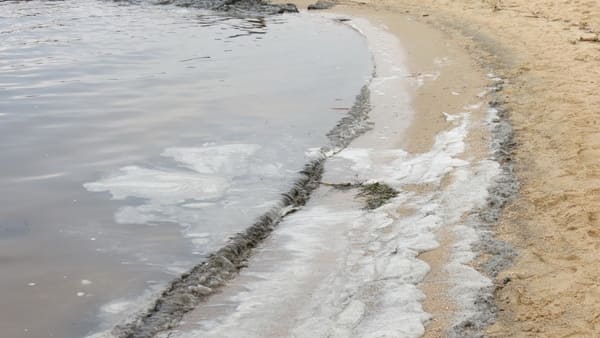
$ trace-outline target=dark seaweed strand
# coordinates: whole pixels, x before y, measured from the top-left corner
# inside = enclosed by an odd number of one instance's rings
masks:
[[[365,202],[365,210],[373,210],[378,208],[389,202],[393,198],[398,196],[399,192],[390,186],[384,183],[376,182],[374,183],[361,184],[359,187],[359,192],[357,197],[362,197]]]
[[[335,149],[341,150],[346,147],[357,137],[363,134],[372,128],[373,124],[369,120],[369,114],[371,110],[370,99],[370,93],[368,85],[366,85],[361,88],[360,92],[356,97],[354,104],[350,110],[327,135],[331,143],[331,147],[324,147],[324,151]],[[373,78],[375,75],[373,72]]]
[[[481,257],[488,257],[477,266],[478,270],[492,279],[496,278],[499,272],[508,267],[516,256],[514,248],[510,244],[495,238],[495,227],[500,218],[504,208],[518,193],[519,186],[517,178],[514,172],[514,166],[512,155],[515,146],[513,129],[508,119],[508,111],[504,106],[498,94],[503,88],[503,82],[496,82],[492,87],[492,91],[496,93],[495,98],[489,103],[489,107],[498,110],[498,120],[493,122],[491,148],[494,158],[500,165],[500,173],[488,190],[489,194],[485,206],[478,211],[467,221],[481,231],[479,240],[474,245],[473,249]],[[449,329],[447,336],[451,338],[479,338],[484,337],[484,330],[496,321],[498,309],[494,297],[497,286],[493,285],[479,290],[475,300],[476,313],[470,317],[464,319]]]
[[[318,159],[314,160],[305,165],[293,187],[286,193],[282,194],[282,199],[278,205],[263,215],[249,228],[231,238],[227,245],[210,255],[205,262],[201,263],[172,281],[161,294],[151,307],[129,322],[116,326],[111,333],[120,338],[151,338],[162,332],[175,328],[186,313],[194,309],[197,305],[206,300],[238,275],[239,271],[245,267],[254,250],[275,228],[285,216],[298,210],[307,203],[312,193],[320,184],[327,156],[323,155]],[[330,140],[330,145],[322,148],[322,155],[333,149],[338,151],[344,148],[354,139],[370,129],[372,124],[367,120],[370,109],[370,98],[368,86],[366,84],[356,97],[353,107],[327,135]]]

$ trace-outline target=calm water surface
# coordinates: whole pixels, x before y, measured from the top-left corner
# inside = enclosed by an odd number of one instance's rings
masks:
[[[2,337],[80,337],[107,328],[134,311],[177,274],[202,261],[206,254],[221,246],[228,236],[249,226],[253,219],[269,208],[289,186],[306,161],[306,150],[326,144],[325,134],[345,112],[371,73],[370,57],[362,37],[344,25],[305,15],[288,15],[262,19],[237,19],[195,9],[84,0],[75,2],[50,1],[0,2],[0,328]]]

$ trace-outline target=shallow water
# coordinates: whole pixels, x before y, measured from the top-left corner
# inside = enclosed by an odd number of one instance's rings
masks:
[[[76,2],[0,2],[0,183],[0,326],[5,337],[79,337],[108,327],[136,309],[171,278],[199,262],[230,235],[241,230],[276,201],[306,162],[306,150],[326,144],[326,133],[344,113],[371,73],[370,57],[363,38],[349,28],[329,20],[301,15],[242,20],[195,9],[184,9],[171,6],[127,5],[110,2],[85,0]]]

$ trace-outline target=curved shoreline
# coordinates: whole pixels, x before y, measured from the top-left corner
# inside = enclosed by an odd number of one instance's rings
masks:
[[[499,309],[498,320],[481,335],[492,337],[546,337],[569,336],[593,337],[600,334],[597,315],[600,311],[597,282],[600,272],[597,266],[599,214],[598,176],[600,140],[597,127],[599,98],[595,91],[600,73],[597,51],[600,28],[600,7],[598,1],[557,3],[540,0],[485,1],[379,0],[343,1],[358,10],[364,8],[409,15],[455,37],[480,65],[493,67],[506,81],[498,102],[502,104],[515,131],[514,144],[509,154],[514,166],[514,174],[520,182],[519,194],[506,208],[495,228],[495,235],[511,244],[519,253],[512,265],[498,274],[494,301]]]
[[[416,337],[426,333],[423,327],[430,317],[421,309],[422,297],[419,289],[414,289],[425,277],[429,268],[418,256],[423,253],[438,250],[440,246],[435,242],[434,233],[445,228],[467,236],[467,241],[460,241],[460,250],[453,250],[452,262],[427,262],[435,269],[443,269],[449,264],[453,266],[449,285],[444,288],[442,297],[451,302],[460,302],[452,315],[453,319],[445,323],[445,331],[450,331],[452,325],[454,334],[462,337],[480,335],[482,329],[492,321],[495,313],[489,299],[494,290],[491,281],[482,276],[475,278],[481,281],[465,288],[460,285],[478,273],[468,266],[475,255],[473,245],[477,243],[482,243],[476,251],[487,249],[496,254],[499,248],[504,249],[504,245],[488,237],[489,230],[479,223],[487,218],[489,223],[494,223],[489,219],[490,215],[496,215],[505,204],[504,198],[509,198],[511,189],[497,189],[511,183],[509,166],[501,167],[495,161],[500,161],[502,150],[498,148],[510,145],[511,134],[501,119],[495,116],[489,117],[485,129],[493,129],[493,135],[489,138],[486,131],[476,130],[485,125],[480,120],[485,112],[480,109],[481,104],[469,105],[472,99],[483,98],[477,95],[489,80],[477,81],[463,93],[464,97],[451,104],[452,97],[460,94],[450,93],[447,86],[458,84],[452,80],[445,79],[449,74],[442,75],[442,80],[438,80],[439,74],[428,80],[427,75],[420,73],[413,81],[415,88],[419,88],[427,82],[425,93],[441,95],[448,98],[430,105],[429,109],[452,109],[450,114],[444,113],[446,118],[440,121],[437,117],[443,110],[429,112],[415,118],[407,135],[418,133],[435,139],[435,143],[430,151],[418,152],[404,155],[404,150],[392,144],[410,144],[404,134],[408,120],[402,120],[401,125],[397,123],[398,113],[393,110],[400,109],[406,118],[411,114],[406,110],[409,98],[401,98],[393,94],[393,87],[385,90],[381,88],[373,89],[377,99],[374,105],[375,112],[371,115],[375,128],[352,143],[350,147],[334,157],[335,161],[327,164],[325,180],[336,185],[347,183],[344,177],[349,175],[361,180],[382,181],[401,191],[401,195],[389,204],[369,213],[357,215],[359,225],[354,226],[347,235],[344,230],[336,235],[325,233],[320,230],[313,234],[305,234],[297,240],[304,242],[306,237],[314,236],[326,238],[344,235],[343,243],[349,240],[350,246],[345,249],[340,248],[326,254],[334,261],[339,260],[344,262],[339,268],[331,262],[322,264],[317,258],[320,253],[307,248],[297,248],[296,251],[301,252],[299,258],[292,258],[286,263],[278,262],[277,264],[288,266],[299,265],[319,271],[336,270],[332,275],[319,273],[314,276],[305,276],[297,282],[304,288],[310,288],[313,297],[333,298],[327,301],[314,304],[314,300],[303,298],[289,298],[286,302],[296,302],[305,303],[312,308],[310,316],[314,317],[314,321],[323,321],[330,324],[320,326],[310,321],[303,324],[289,322],[289,318],[279,320],[276,313],[252,319],[255,314],[246,310],[224,309],[217,312],[233,312],[228,316],[214,318],[208,311],[217,311],[211,307],[227,303],[234,299],[240,302],[239,309],[252,308],[256,306],[262,307],[269,303],[270,311],[289,312],[288,317],[301,316],[303,306],[297,309],[291,309],[280,303],[286,301],[281,299],[276,294],[268,294],[272,288],[280,289],[279,283],[271,286],[269,281],[284,278],[287,270],[269,266],[261,279],[265,282],[254,281],[249,277],[259,273],[256,266],[263,266],[260,261],[268,260],[268,253],[278,252],[280,256],[296,256],[281,243],[281,233],[264,246],[258,258],[250,262],[250,271],[245,273],[241,280],[236,281],[223,293],[218,295],[218,299],[198,310],[185,321],[193,324],[199,321],[220,322],[227,323],[220,332],[218,327],[196,332],[196,325],[190,324],[173,333],[178,337],[212,336],[219,336],[243,332],[261,332],[264,336],[275,330],[287,334],[306,335],[316,337],[334,332],[343,336],[361,336],[367,332],[375,334],[392,334],[395,329],[407,336]],[[396,161],[414,162],[416,166],[421,166],[420,161],[425,161],[436,168],[435,159],[439,152],[445,153],[447,150],[450,158],[447,169],[442,165],[441,171],[425,181],[401,178],[402,170],[397,174],[387,163],[375,158],[401,156]],[[368,269],[368,266],[356,260],[354,250],[361,250],[350,243],[364,237],[368,238],[374,236],[379,239],[363,244],[376,249],[368,255],[375,266],[380,266],[385,270],[372,276],[373,280],[365,282],[347,276],[348,272],[342,267],[349,265],[359,269]],[[321,187],[318,200],[312,202],[308,211],[302,211],[296,215],[310,213],[321,208],[338,210],[340,204],[352,207],[351,196]],[[384,66],[384,71],[378,74],[378,84],[398,77],[390,74],[398,72],[406,74],[404,69],[386,66],[384,63],[392,56],[397,57],[397,53],[390,53],[388,40],[369,42],[377,48],[376,67]],[[423,242],[406,243],[401,238],[399,243],[388,237],[406,230],[401,230],[412,222],[422,223],[427,231],[423,238],[431,238]],[[368,172],[358,172],[354,174],[343,161],[347,160],[356,161],[354,166],[360,167],[362,152],[372,159],[375,173],[381,171],[381,177]],[[495,159],[489,158],[490,150],[486,145],[480,145],[481,140],[477,141],[479,137],[491,140],[496,140],[497,148],[492,150],[497,151]],[[380,297],[392,297],[389,302],[394,298],[406,305],[390,304],[382,308],[366,310],[384,300]],[[388,312],[399,310],[403,319],[406,315],[406,324],[395,321],[389,321]],[[432,199],[448,206],[440,209],[426,210],[429,206],[420,203]],[[420,126],[423,119],[433,121],[438,125],[423,130],[415,130],[415,125]],[[402,217],[404,204],[409,207],[414,205],[417,215],[410,217]],[[288,234],[297,223],[287,224],[278,231],[294,238],[296,235]],[[351,288],[351,297],[359,297],[349,303],[343,300],[344,288]],[[367,296],[362,294],[375,285],[382,290],[379,295]],[[336,287],[321,283],[322,278],[327,280],[333,278],[342,284]],[[437,67],[450,67],[459,72],[464,68],[445,65],[444,59],[436,60]],[[453,109],[466,109],[478,111],[473,117],[476,121],[470,122],[470,112],[462,113]],[[486,185],[494,183],[490,179],[503,172],[501,179],[496,180],[496,186],[490,186],[489,192]],[[473,212],[479,215],[464,223],[460,219]],[[251,301],[247,305],[244,294],[251,294],[250,299],[263,300],[257,304]],[[296,286],[292,284],[284,286],[290,294],[295,294]],[[474,181],[483,184],[483,191],[472,183],[465,177],[471,177]],[[443,190],[440,194],[430,191],[436,184]],[[456,211],[450,211],[443,209],[462,202],[466,205],[455,205]],[[493,266],[505,265],[505,260],[494,260]],[[316,217],[307,222],[326,222],[315,215],[310,217]],[[418,112],[422,113],[424,103],[417,101]],[[463,148],[466,143],[475,150],[464,152]],[[494,87],[492,91],[496,91],[501,87],[494,78]],[[406,263],[410,268],[393,271]],[[380,232],[382,228],[391,234],[383,236]],[[355,237],[354,232],[362,233],[363,237]],[[389,255],[399,255],[397,259],[388,258]],[[407,23],[410,29],[415,28],[415,24]],[[415,237],[422,230],[415,228]],[[434,318],[442,314],[433,311]],[[405,294],[398,290],[412,290]],[[413,93],[421,93],[421,89],[416,89]],[[463,197],[464,191],[472,193]],[[342,21],[353,22],[344,17]],[[485,200],[490,193],[494,196]],[[368,34],[370,38],[374,37],[372,32]],[[310,329],[314,324],[320,327]],[[456,75],[450,71],[449,77]],[[402,83],[406,84],[407,80],[401,79]],[[430,149],[421,144],[422,149]],[[459,292],[450,297],[451,292]],[[243,318],[242,324],[236,321]],[[435,56],[431,50],[428,55]],[[429,96],[423,100],[431,101]],[[468,64],[465,69],[472,69]],[[342,310],[335,308],[342,305]],[[400,160],[407,155],[408,159]],[[380,323],[375,326],[374,320]],[[469,168],[461,169],[465,165]],[[388,179],[385,175],[392,175]],[[388,324],[382,326],[383,321]],[[471,134],[468,140],[464,139]],[[452,51],[457,52],[456,47]],[[399,262],[406,259],[404,263]]]
[[[108,333],[99,333],[90,337],[146,338],[154,337],[161,332],[175,328],[184,315],[224,287],[231,280],[236,277],[239,271],[247,266],[247,260],[252,256],[254,249],[262,243],[285,217],[301,209],[321,183],[325,160],[343,149],[354,139],[370,129],[368,115],[370,108],[370,92],[366,84],[356,97],[354,105],[348,112],[327,135],[331,143],[321,148],[318,158],[306,164],[290,190],[282,194],[282,198],[278,205],[263,215],[244,231],[230,238],[225,246],[208,256],[207,260],[199,264],[169,283],[165,290],[153,301],[149,308],[142,311],[124,323],[119,324]]]
[[[518,191],[518,185],[511,156],[514,146],[512,127],[508,118],[508,110],[504,105],[502,92],[505,81],[488,73],[489,83],[484,97],[489,100],[486,119],[491,133],[488,146],[493,160],[499,163],[499,172],[489,187],[485,204],[466,217],[465,223],[475,231],[475,236],[471,239],[461,239],[464,233],[447,234],[456,230],[441,229],[438,235],[442,243],[442,247],[425,253],[425,257],[433,257],[434,261],[424,258],[427,262],[440,271],[455,270],[453,259],[457,259],[462,265],[473,265],[486,276],[492,279],[503,269],[507,267],[515,256],[515,252],[509,244],[497,238],[496,227],[504,209],[509,202],[514,199]],[[425,337],[438,337],[442,335],[452,337],[477,337],[482,336],[487,327],[495,322],[498,308],[494,298],[496,285],[490,282],[484,282],[472,290],[474,298],[465,299],[463,294],[457,294],[454,287],[436,287],[432,289],[427,286],[430,281],[437,285],[436,278],[445,278],[456,283],[468,283],[469,270],[428,274],[423,285],[426,296],[425,305],[433,315],[433,321],[426,326]],[[392,17],[400,18],[407,14],[383,9],[388,13],[384,15],[368,6],[349,6],[345,3],[339,9],[342,13],[347,12],[369,18],[385,17],[380,20],[389,25]],[[489,72],[495,65],[488,63],[482,63],[472,68],[475,72]],[[467,256],[474,252],[473,260],[461,258],[461,251],[456,247],[462,247]],[[403,42],[408,37],[405,30],[395,31]],[[439,322],[437,316],[445,317],[450,307],[452,319],[443,319]],[[422,132],[419,124],[410,128],[416,133]],[[435,251],[446,252],[444,257],[436,257]],[[417,44],[413,43],[417,48],[426,48],[427,43]],[[441,297],[447,299],[440,302],[433,298]],[[423,108],[417,105],[417,109],[424,113]],[[469,55],[469,59],[461,60],[465,63],[472,59]],[[424,39],[431,38],[426,33]]]
[[[488,278],[476,276],[476,282],[466,286],[461,284],[478,273],[470,267],[475,257],[488,256],[489,260],[475,262],[491,278],[514,256],[509,246],[493,237],[493,228],[503,208],[516,190],[510,155],[512,143],[512,130],[506,120],[505,111],[495,98],[486,111],[489,115],[486,123],[470,122],[471,112],[463,113],[455,109],[474,109],[476,119],[482,118],[481,104],[467,108],[471,97],[483,97],[474,95],[479,81],[463,93],[468,97],[451,104],[455,91],[450,95],[446,86],[455,82],[439,79],[439,72],[430,78],[419,72],[415,78],[416,88],[428,83],[442,83],[440,88],[435,86],[424,91],[426,95],[436,94],[447,98],[429,105],[429,109],[451,109],[452,113],[448,114],[442,110],[417,116],[411,125],[408,135],[423,134],[419,145],[402,136],[408,125],[392,124],[398,130],[391,133],[381,128],[388,124],[391,112],[382,111],[386,106],[395,107],[397,100],[402,110],[410,99],[399,98],[382,89],[374,89],[378,99],[373,123],[378,128],[353,144],[348,154],[337,156],[337,160],[346,158],[354,161],[352,151],[362,151],[360,147],[371,147],[376,151],[369,155],[377,157],[380,150],[384,155],[390,145],[379,140],[383,134],[404,146],[427,150],[423,153],[415,152],[411,161],[422,161],[440,151],[449,151],[450,163],[431,181],[415,181],[374,176],[366,173],[354,174],[362,180],[380,180],[405,193],[380,211],[360,216],[370,218],[392,219],[394,229],[412,220],[398,215],[393,209],[403,207],[402,203],[426,209],[428,204],[419,204],[418,198],[430,199],[447,206],[433,212],[436,218],[426,238],[443,230],[453,232],[458,236],[457,240],[440,244],[430,243],[400,244],[401,256],[414,255],[410,260],[409,277],[400,277],[398,285],[385,284],[383,294],[412,285],[423,287],[426,297],[431,290],[420,283],[427,280],[428,267],[424,270],[419,255],[437,250],[448,251],[449,256],[439,261],[425,261],[435,270],[446,271],[448,284],[437,291],[443,301],[428,308],[434,318],[450,315],[437,327],[451,337],[478,337],[495,318],[495,305],[492,299],[495,288]],[[323,173],[326,157],[335,156],[367,129],[368,90],[364,88],[350,114],[328,135],[332,141],[332,146],[322,150],[323,156],[308,165],[297,185],[276,209],[263,217],[243,234],[237,235],[231,243],[211,256],[209,260],[173,282],[150,310],[128,324],[118,326],[112,333],[119,337],[152,337],[160,332],[175,328],[184,315],[219,290],[244,267],[255,247],[268,236],[286,215],[297,210],[306,203],[310,194],[318,188]],[[430,327],[418,329],[431,319],[419,308],[423,300],[416,292],[409,302],[413,308],[410,323],[396,328],[408,336],[433,335]],[[372,299],[367,298],[361,301],[351,302],[342,313],[359,311],[360,315],[353,319],[339,319],[334,329],[340,330],[349,324],[354,327],[351,332],[369,323],[363,323],[364,316],[379,317],[389,310],[380,309],[369,313],[364,308]],[[375,264],[401,264],[387,259],[381,261],[392,242],[385,241],[375,242],[385,250],[374,253]],[[375,67],[389,67],[374,80],[382,82],[393,79],[395,70],[379,60]],[[379,58],[389,58],[388,41],[370,42],[377,44]],[[478,174],[483,176],[484,191],[472,190],[466,177],[476,181]],[[385,225],[371,224],[367,219],[360,229],[367,235]],[[453,198],[466,204],[451,212],[445,210]],[[489,149],[470,134],[490,140],[493,158],[488,158]],[[488,92],[498,93],[503,86],[498,79],[493,79]],[[428,219],[432,210],[419,216],[422,211],[417,209],[417,222]],[[455,141],[474,149],[467,152],[454,148]],[[452,304],[453,312],[444,314],[439,305]],[[469,131],[481,125],[490,129],[491,137],[484,131]],[[335,184],[346,184],[334,175],[326,178]],[[439,185],[440,195],[428,190],[430,184]],[[453,69],[477,73],[471,65]],[[423,119],[433,122],[425,131],[420,128]],[[376,170],[388,170],[386,162],[376,163]],[[436,140],[429,154],[427,144],[429,137]],[[350,279],[344,283],[356,283],[357,293],[362,287],[360,282]],[[443,112],[447,120],[441,122],[434,115]],[[383,332],[392,332],[395,326],[390,323]],[[336,197],[340,202],[347,201],[347,194]],[[420,104],[418,99],[416,103],[419,114],[424,113]],[[409,185],[414,185],[417,194],[413,196]],[[404,152],[396,146],[388,150]],[[466,192],[471,192],[472,196],[459,197]],[[436,67],[444,67],[444,58]],[[433,34],[432,38],[442,41],[440,37]],[[424,55],[435,56],[431,50]],[[413,95],[422,91],[415,89]]]
[[[346,9],[362,15],[370,10],[370,15],[410,16],[417,21],[424,21],[442,31],[448,32],[460,46],[472,54],[471,58],[487,71],[491,65],[508,81],[491,106],[501,104],[501,117],[515,126],[516,142],[508,138],[496,144],[496,158],[503,164],[504,188],[491,191],[502,198],[491,202],[494,208],[508,204],[508,212],[479,213],[485,224],[483,236],[498,235],[515,246],[520,254],[514,265],[498,274],[486,297],[479,297],[479,304],[500,307],[499,319],[484,333],[485,325],[476,326],[468,334],[475,336],[533,336],[548,337],[577,334],[591,336],[598,334],[596,278],[600,275],[594,264],[598,233],[597,165],[598,137],[594,127],[598,100],[592,89],[598,75],[597,59],[594,55],[594,47],[600,27],[598,9],[581,4],[561,4],[553,7],[542,1],[486,1],[478,3],[467,1],[444,2],[424,1],[367,0],[342,2]],[[475,263],[493,278],[505,263],[483,261],[491,254],[508,258],[514,255],[503,246],[480,245],[477,249],[484,253]],[[440,262],[436,268],[435,260],[445,259],[451,252],[452,236],[442,235],[442,244],[438,258],[431,254],[432,276],[447,276]],[[437,325],[435,316],[425,335],[431,337],[438,336],[449,327],[449,320],[442,317]],[[454,308],[443,299],[446,288],[441,287],[438,294],[443,301],[424,302],[429,309]],[[522,184],[518,198],[510,203],[504,198],[515,193],[518,188],[514,185],[515,169]],[[506,125],[500,125],[495,132],[506,132]],[[429,292],[437,292],[427,284],[422,286]],[[488,297],[495,290],[495,300]]]

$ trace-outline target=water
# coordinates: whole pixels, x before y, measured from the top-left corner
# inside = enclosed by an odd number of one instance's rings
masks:
[[[0,325],[3,337],[79,337],[108,327],[137,309],[172,278],[202,260],[205,255],[221,245],[228,236],[243,229],[280,197],[306,162],[306,150],[326,144],[325,134],[348,109],[372,71],[365,41],[356,32],[334,21],[302,15],[244,19],[233,18],[197,9],[85,0],[76,2],[0,2],[0,254]]]

